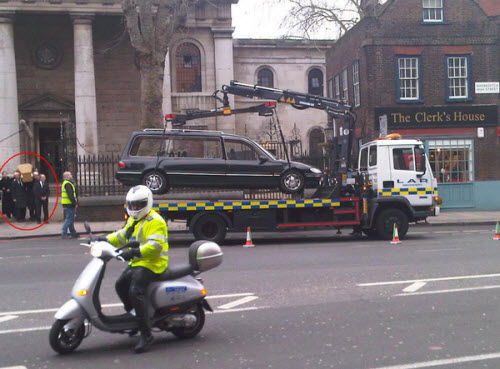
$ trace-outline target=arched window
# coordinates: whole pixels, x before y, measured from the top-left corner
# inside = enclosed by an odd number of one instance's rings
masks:
[[[183,43],[177,48],[175,56],[176,62],[176,88],[178,92],[202,92],[201,83],[201,58],[200,51],[197,46],[191,43]]]
[[[322,147],[319,145],[325,142],[325,136],[323,131],[319,128],[315,128],[313,129],[312,129],[309,135],[309,147],[310,155],[313,156],[322,156],[323,152]]]
[[[311,94],[323,96],[323,72],[319,69],[316,68],[311,70],[310,71],[308,75],[308,92]]]
[[[268,68],[263,68],[258,71],[257,80],[257,85],[267,87],[273,88],[274,87],[274,83],[273,72]]]

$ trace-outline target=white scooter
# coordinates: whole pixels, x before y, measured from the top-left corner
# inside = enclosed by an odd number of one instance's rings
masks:
[[[150,284],[146,295],[151,327],[170,332],[180,338],[190,338],[196,336],[204,326],[205,316],[204,310],[213,311],[205,299],[207,292],[202,283],[201,279],[194,277],[200,273],[216,267],[221,264],[223,256],[221,249],[216,243],[201,240],[193,243],[189,249],[189,263],[182,265],[169,265],[165,273],[160,276],[159,280]],[[101,330],[113,333],[127,333],[133,336],[138,330],[138,323],[134,315],[127,313],[121,315],[109,316],[103,314],[99,298],[99,292],[106,265],[113,258],[124,260],[120,258],[121,250],[104,241],[97,241],[90,231],[90,227],[85,222],[85,227],[90,236],[90,244],[81,244],[90,247],[90,254],[94,257],[79,276],[72,290],[72,298],[63,305],[55,314],[56,320],[53,324],[49,335],[50,345],[57,352],[61,354],[69,353],[75,350],[89,333],[92,325]]]

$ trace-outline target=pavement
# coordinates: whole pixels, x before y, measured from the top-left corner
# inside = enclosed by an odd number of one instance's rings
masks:
[[[440,215],[436,217],[429,217],[426,222],[419,222],[416,226],[420,227],[435,226],[443,226],[456,225],[460,226],[475,225],[493,225],[500,220],[500,211],[465,211],[442,211]],[[53,236],[60,236],[62,227],[62,221],[61,217],[57,217],[46,224],[40,225],[35,222],[12,222],[12,227],[0,218],[0,240]],[[106,221],[100,222],[97,220],[94,222],[89,222],[93,232],[98,233],[105,233],[115,231],[124,225],[124,220],[112,221]],[[168,221],[168,228],[169,232],[187,232],[186,222],[172,222]],[[82,234],[86,233],[83,222],[78,222],[78,218],[75,223],[75,227],[78,233]]]

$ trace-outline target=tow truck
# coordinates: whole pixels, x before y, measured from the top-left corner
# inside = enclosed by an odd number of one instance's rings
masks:
[[[309,229],[313,227],[329,227],[339,230],[345,227],[352,227],[355,235],[365,234],[373,238],[392,239],[395,224],[402,240],[407,233],[410,223],[424,220],[429,216],[439,215],[440,200],[437,191],[437,181],[433,176],[422,141],[413,139],[405,139],[395,134],[366,143],[360,148],[357,170],[350,169],[351,145],[356,119],[351,107],[343,102],[331,98],[286,90],[277,89],[231,81],[213,95],[223,104],[218,109],[189,112],[185,114],[169,114],[164,117],[176,128],[182,127],[188,120],[253,112],[263,115],[276,115],[276,103],[287,103],[300,110],[310,108],[324,110],[330,118],[345,118],[344,136],[329,150],[335,170],[324,183],[310,198],[262,200],[196,201],[170,201],[154,202],[154,209],[161,213],[165,219],[174,221],[183,220],[196,239],[203,239],[222,243],[228,231],[246,231],[250,226],[253,231],[273,231],[285,229]],[[268,101],[250,108],[230,109],[228,94],[250,98],[262,99]],[[277,120],[283,143],[284,138]],[[285,149],[287,160],[289,156]],[[217,96],[222,93],[222,98]]]

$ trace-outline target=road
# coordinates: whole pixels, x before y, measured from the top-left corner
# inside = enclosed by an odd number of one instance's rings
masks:
[[[320,231],[254,235],[255,248],[243,248],[244,237],[235,238],[224,248],[224,261],[220,268],[202,274],[215,312],[207,315],[205,328],[195,339],[182,341],[167,333],[156,333],[152,351],[142,355],[132,354],[132,348],[136,339],[93,330],[73,355],[57,356],[48,345],[48,332],[55,310],[68,299],[74,281],[90,258],[86,249],[74,241],[64,241],[57,238],[0,242],[0,368],[151,368],[191,369],[270,368],[288,369],[319,368],[359,369],[464,368],[500,368],[500,242],[492,240],[493,226],[449,227],[419,227],[411,228],[407,239],[401,245],[391,245],[386,241],[371,241],[366,238],[357,239],[348,235],[330,236],[328,232]],[[122,311],[112,286],[124,266],[118,262],[110,262],[101,292],[101,300],[109,313]],[[171,235],[171,263],[187,259],[188,235]]]

